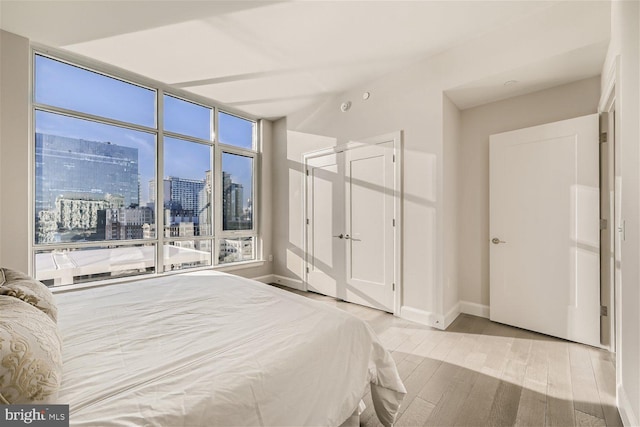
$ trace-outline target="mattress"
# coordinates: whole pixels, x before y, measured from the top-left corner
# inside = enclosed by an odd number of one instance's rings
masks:
[[[70,405],[70,425],[75,426],[212,426],[216,425],[313,426],[338,426],[351,416],[370,386],[376,412],[383,425],[392,424],[405,391],[393,360],[366,323],[336,308],[254,281],[214,271],[202,271],[54,294],[59,310],[58,324],[63,338],[63,379],[58,402]]]

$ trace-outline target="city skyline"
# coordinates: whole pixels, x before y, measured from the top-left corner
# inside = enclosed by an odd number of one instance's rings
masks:
[[[132,236],[149,238],[155,235],[155,221],[154,217],[156,196],[155,177],[148,181],[148,201],[141,200],[140,195],[143,188],[138,171],[139,157],[138,149],[119,145],[111,142],[101,142],[36,133],[36,213],[37,218],[36,241],[40,243],[58,241],[114,239],[108,236]],[[250,195],[245,200],[243,184],[234,182],[231,174],[223,171],[221,180],[222,188],[221,201],[213,200],[211,171],[207,169],[203,180],[170,176],[163,179],[162,192],[164,201],[162,208],[166,229],[170,228],[173,236],[210,234],[213,218],[200,216],[212,215],[211,206],[220,202],[223,210],[223,230],[251,229],[253,217]],[[230,154],[223,157],[223,164],[236,156]]]
[[[139,203],[143,205],[151,201],[147,185],[142,184],[155,178],[155,140],[150,148],[150,141],[140,136],[143,132],[111,126],[89,121],[77,119],[46,112],[36,111],[36,134],[49,135],[92,142],[109,144],[138,149],[138,166],[140,182],[140,198]],[[211,151],[210,146],[170,137],[165,137],[165,147],[164,154],[165,160],[164,175],[163,179],[173,176],[178,178],[205,180],[207,171],[211,170],[210,154],[202,155]],[[225,166],[233,181],[242,184],[248,194],[252,194],[252,169],[247,170],[242,163],[244,156],[225,156]],[[145,161],[141,161],[140,157],[151,154]],[[238,169],[243,173],[232,173]],[[243,202],[246,206],[248,198]],[[64,132],[60,131],[63,127]]]
[[[190,102],[169,94],[164,93],[164,123],[157,123],[156,108],[158,91],[111,77],[41,55],[35,55],[35,100],[37,104],[51,105],[150,128],[161,128],[184,135],[212,141],[213,108]],[[156,177],[156,133],[116,126],[44,111],[36,110],[35,119],[36,133],[41,133],[98,142],[108,142],[138,149],[140,181],[145,182]],[[211,156],[203,156],[201,147],[210,146],[172,137],[164,136],[164,170],[161,176],[174,176],[193,179],[201,178],[192,174],[198,170],[204,177],[205,171],[212,169]],[[218,142],[235,146],[251,149],[255,136],[255,123],[220,111],[218,118]],[[229,158],[226,170],[234,176],[234,181],[241,183],[248,193],[252,188],[251,171],[242,171],[233,163],[242,163],[233,158]],[[148,188],[141,186],[141,203],[148,201]],[[173,145],[180,145],[181,150],[173,150]]]
[[[203,254],[213,252],[212,243],[220,245],[216,252],[219,264],[254,258],[253,236],[214,239],[214,212],[233,212],[229,227],[220,225],[225,229],[250,230],[253,223],[252,203],[254,154],[232,154],[237,148],[255,152],[256,122],[181,98],[154,88],[147,87],[35,53],[33,97],[34,104],[35,188],[35,243],[97,242],[87,249],[97,255],[100,242],[146,239],[164,239],[165,255],[161,270],[210,265],[213,261]],[[155,185],[150,192],[148,182],[158,179],[168,182],[163,206],[152,203]],[[214,192],[214,180],[229,182],[233,191]],[[221,144],[219,166],[214,166],[215,142]],[[113,265],[106,262],[104,273],[91,273],[92,277],[109,275]],[[151,256],[149,269],[157,268]],[[64,256],[78,252],[64,250]],[[163,229],[157,229],[158,221],[163,223]],[[175,257],[175,248],[179,249],[180,257]],[[159,155],[164,161],[158,164]]]

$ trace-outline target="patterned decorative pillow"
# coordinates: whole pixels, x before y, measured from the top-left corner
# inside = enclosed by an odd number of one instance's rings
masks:
[[[25,274],[8,268],[0,268],[0,295],[5,295],[20,299],[32,305],[46,313],[54,322],[57,322],[57,308],[51,292],[47,286]]]
[[[55,403],[62,376],[61,340],[57,326],[46,314],[31,305],[12,297],[0,296],[0,404]]]

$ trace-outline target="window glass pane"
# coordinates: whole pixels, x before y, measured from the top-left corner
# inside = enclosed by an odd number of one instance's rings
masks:
[[[165,230],[164,237],[170,237],[212,235],[212,203],[213,177],[211,171],[211,156],[212,146],[166,137],[164,141],[164,174],[163,185]],[[150,194],[154,194],[155,179],[149,182]]]
[[[182,134],[206,140],[211,140],[211,116],[212,109],[198,105],[194,103],[182,100],[172,96],[164,95],[164,129],[168,131]]]
[[[221,143],[248,149],[254,149],[255,128],[256,124],[255,122],[240,118],[223,112],[219,112],[218,119],[218,133],[219,131],[218,141]]]
[[[255,259],[254,242],[254,236],[249,237],[227,238],[219,239],[219,256],[218,260],[220,264],[252,260]]]
[[[253,214],[252,209],[253,195],[252,190],[253,168],[253,158],[224,152],[222,154],[222,166],[223,230],[248,230],[253,228]]]
[[[35,167],[35,244],[47,243],[155,238],[155,221],[153,209],[144,203],[150,198],[145,188],[141,188],[140,181],[147,182],[155,176],[155,135],[147,133],[41,111],[37,111],[35,119],[36,124],[35,147],[36,162]]]
[[[143,245],[121,246],[106,246],[86,248],[75,248],[60,250],[50,250],[36,251],[35,260],[36,279],[41,281],[48,286],[66,285],[113,278],[146,274],[155,272],[155,244],[145,244]]]
[[[94,115],[150,127],[155,127],[156,107],[156,91],[148,89],[75,66],[36,54],[35,59],[35,102],[46,104]]]
[[[189,240],[187,241],[178,241],[166,243],[163,250],[164,256],[164,265],[165,271],[173,271],[177,270],[211,265],[211,256],[212,240]]]

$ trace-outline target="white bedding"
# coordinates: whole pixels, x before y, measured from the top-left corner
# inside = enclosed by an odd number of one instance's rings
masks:
[[[185,426],[250,425],[280,426],[291,425],[338,426],[352,414],[371,383],[372,395],[379,419],[385,426],[392,423],[405,391],[393,361],[366,323],[340,310],[264,284],[218,272],[202,271],[116,285],[55,294],[59,310],[58,322],[63,338],[63,380],[58,403],[70,404],[70,422],[72,426]]]

